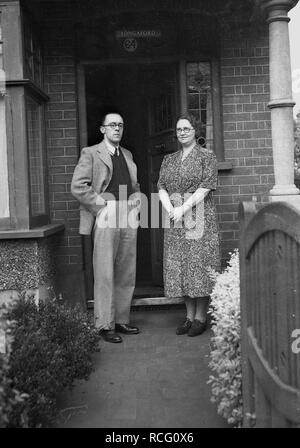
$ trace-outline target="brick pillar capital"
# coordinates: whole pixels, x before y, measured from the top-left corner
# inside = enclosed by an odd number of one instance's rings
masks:
[[[273,12],[276,11],[288,12],[291,9],[295,7],[299,0],[260,0],[260,6],[263,11],[266,11],[268,15]]]

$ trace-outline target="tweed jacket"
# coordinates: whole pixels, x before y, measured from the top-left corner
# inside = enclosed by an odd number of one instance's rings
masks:
[[[87,235],[91,234],[94,224],[95,218],[100,209],[105,206],[105,200],[102,196],[110,182],[113,169],[111,157],[104,141],[91,147],[86,147],[82,149],[80,158],[74,172],[71,184],[71,193],[80,202],[80,224],[79,233],[83,235]],[[137,180],[137,168],[133,160],[131,152],[125,148],[121,147],[125,159],[127,163],[128,169],[132,184],[133,193],[141,191]]]

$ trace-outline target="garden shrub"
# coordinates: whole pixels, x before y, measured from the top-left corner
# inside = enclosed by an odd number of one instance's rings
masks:
[[[11,349],[11,341],[10,334],[13,323],[2,318],[2,313],[0,309],[0,328],[1,336],[4,336],[5,341],[2,348],[3,350],[0,354],[0,428],[5,428],[9,426],[10,422],[14,421],[15,426],[22,427],[28,427],[27,410],[27,406],[26,399],[29,397],[25,394],[21,394],[18,390],[13,387],[13,382],[9,374],[9,360]]]
[[[239,272],[239,263],[238,252],[236,249],[232,254],[227,267],[222,274],[215,274],[215,285],[211,296],[211,300],[209,312],[212,318],[212,327],[213,333],[209,365],[214,374],[210,375],[208,383],[211,384],[212,396],[211,401],[217,404],[218,413],[226,419],[228,423],[239,427],[242,423],[242,373],[241,356],[240,333],[240,295]]]
[[[29,395],[28,400],[28,427],[43,427],[50,426],[55,420],[58,411],[57,406],[58,395],[65,387],[72,387],[75,379],[88,379],[93,367],[92,360],[92,353],[96,351],[98,347],[99,335],[91,323],[88,314],[83,312],[79,306],[71,308],[56,298],[36,304],[32,297],[28,298],[22,296],[7,310],[6,317],[15,322],[13,329],[13,339],[9,365],[9,374],[15,388]]]
[[[27,406],[26,401],[27,396],[26,394],[22,394],[16,389],[13,386],[11,378],[9,376],[9,363],[8,356],[0,353],[0,428],[5,428],[9,426],[12,421],[15,427],[28,427],[26,410]]]

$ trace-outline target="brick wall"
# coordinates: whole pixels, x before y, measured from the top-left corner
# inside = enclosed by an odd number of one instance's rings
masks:
[[[222,89],[224,144],[225,150],[225,160],[233,162],[233,170],[219,172],[219,186],[215,196],[217,206],[222,245],[222,258],[228,258],[228,252],[238,246],[239,231],[238,214],[238,203],[242,201],[257,200],[260,204],[267,201],[266,195],[274,183],[271,138],[270,110],[266,107],[269,100],[269,67],[268,44],[268,32],[267,25],[263,36],[248,36],[237,39],[224,39],[222,44],[221,65],[221,79]]]
[[[78,135],[78,119],[76,87],[75,43],[73,26],[66,20],[69,15],[66,9],[56,5],[55,10],[51,9],[51,15],[54,21],[48,20],[44,28],[45,50],[45,85],[46,91],[50,98],[46,110],[49,189],[51,216],[52,222],[59,222],[64,224],[66,229],[60,241],[57,257],[59,267],[65,270],[68,265],[71,270],[81,267],[82,262],[82,255],[81,238],[78,233],[79,221],[78,203],[70,193],[70,185],[74,169],[78,159],[79,144]]]

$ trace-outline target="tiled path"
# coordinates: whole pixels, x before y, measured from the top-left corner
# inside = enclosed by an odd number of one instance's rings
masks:
[[[131,323],[140,327],[142,333],[138,335],[123,336],[123,343],[119,344],[108,343],[100,340],[101,351],[95,355],[95,370],[88,381],[78,382],[74,390],[61,398],[62,420],[57,426],[68,428],[82,427],[111,428],[191,428],[228,427],[226,421],[217,414],[215,405],[210,402],[210,386],[206,383],[209,374],[208,359],[211,329],[198,337],[176,336],[175,329],[183,317],[184,309],[156,309],[133,311]]]

